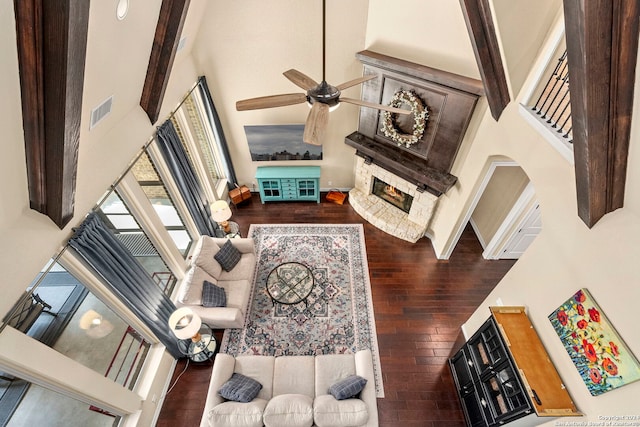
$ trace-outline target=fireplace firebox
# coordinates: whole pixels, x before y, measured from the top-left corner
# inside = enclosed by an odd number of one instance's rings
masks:
[[[413,196],[399,190],[395,186],[390,185],[374,176],[372,194],[400,209],[406,213],[410,212],[411,207],[413,200]]]

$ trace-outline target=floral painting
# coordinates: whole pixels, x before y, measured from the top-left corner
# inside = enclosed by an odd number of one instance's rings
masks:
[[[576,293],[548,317],[591,394],[596,396],[634,381],[640,379],[640,366],[637,360],[622,340],[587,290],[583,288]]]

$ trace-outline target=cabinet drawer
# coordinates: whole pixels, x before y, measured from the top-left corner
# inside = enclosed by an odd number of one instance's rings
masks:
[[[477,375],[481,377],[485,377],[497,366],[509,360],[508,354],[497,326],[494,322],[492,318],[489,318],[473,337],[469,340],[468,345],[469,350]]]

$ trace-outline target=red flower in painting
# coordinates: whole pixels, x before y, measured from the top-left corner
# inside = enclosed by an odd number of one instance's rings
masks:
[[[619,356],[619,352],[618,347],[615,343],[610,341],[609,344],[612,353],[615,357]]]
[[[574,298],[576,302],[581,303],[585,301],[586,300],[586,296],[582,290],[579,290],[574,296]]]
[[[583,316],[585,314],[585,310],[583,305],[581,304],[577,304],[576,308],[579,315]]]
[[[589,374],[590,378],[593,383],[598,384],[601,382],[602,378],[601,374],[599,370],[595,368],[591,368]]]
[[[602,362],[602,366],[608,374],[612,375],[614,376],[618,374],[618,368],[616,364],[609,358],[605,358]]]
[[[588,312],[591,320],[595,322],[600,322],[600,315],[599,311],[595,308],[593,307],[588,309]]]
[[[573,332],[572,331],[571,336],[574,340],[577,339],[577,334],[576,332]]]
[[[586,321],[583,319],[581,319],[577,324],[578,328],[583,329],[585,329],[588,325],[587,321]]]
[[[585,339],[584,339],[582,343],[584,352],[585,355],[590,362],[596,362],[597,360],[597,354],[592,344],[590,343]]]
[[[557,314],[557,318],[560,323],[564,326],[566,326],[568,321],[568,316],[564,310],[560,310]]]

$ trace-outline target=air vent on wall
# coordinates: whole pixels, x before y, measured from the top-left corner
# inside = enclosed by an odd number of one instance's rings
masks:
[[[92,129],[110,113],[112,108],[113,96],[112,95],[95,108],[92,110],[91,115],[90,129]]]

